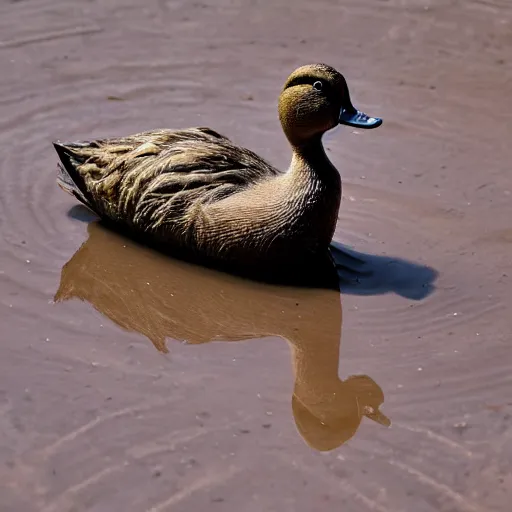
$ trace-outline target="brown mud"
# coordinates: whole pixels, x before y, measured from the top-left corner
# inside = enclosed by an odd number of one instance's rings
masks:
[[[20,0],[0,3],[0,511],[314,511],[319,510],[449,512],[508,511],[512,497],[512,286],[512,101],[512,3],[505,0],[246,1]],[[345,180],[336,242],[350,247],[372,273],[355,282],[341,280],[341,295],[329,288],[301,289],[250,282],[165,257],[106,229],[55,185],[57,158],[50,141],[120,135],[160,127],[210,126],[285,169],[291,156],[277,119],[276,100],[287,74],[297,66],[319,60],[331,64],[346,75],[354,104],[369,114],[385,118],[381,129],[364,133],[345,127],[326,137],[326,147]]]

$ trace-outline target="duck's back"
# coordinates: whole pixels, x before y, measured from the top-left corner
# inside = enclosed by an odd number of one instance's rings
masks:
[[[279,175],[278,171],[255,153],[236,145],[227,138],[208,128],[192,128],[185,130],[158,130],[139,133],[132,136],[73,143],[54,143],[61,160],[59,183],[64,189],[73,194],[101,217],[155,236],[177,237],[183,243],[191,209],[211,204],[243,191],[248,187],[261,181]]]

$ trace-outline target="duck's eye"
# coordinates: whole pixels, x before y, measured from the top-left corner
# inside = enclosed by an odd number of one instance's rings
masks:
[[[323,88],[323,83],[320,81],[315,81],[313,84],[313,88],[314,88],[319,91],[321,91]]]

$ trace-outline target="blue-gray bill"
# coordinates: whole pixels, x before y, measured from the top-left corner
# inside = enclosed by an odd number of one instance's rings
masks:
[[[345,109],[345,108],[340,111],[339,123],[350,126],[365,129],[370,129],[375,128],[381,125],[383,121],[381,118],[370,117],[364,113],[355,109]]]

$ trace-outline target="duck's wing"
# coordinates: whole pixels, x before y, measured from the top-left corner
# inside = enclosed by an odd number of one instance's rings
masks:
[[[279,174],[277,170],[253,152],[235,145],[227,138],[208,128],[193,128],[185,130],[158,130],[145,132],[122,138],[70,143],[53,143],[62,163],[57,181],[60,186],[102,217],[129,223],[146,223],[155,225],[164,222],[161,212],[181,214],[184,208],[198,202],[205,204],[231,195],[262,179]]]

